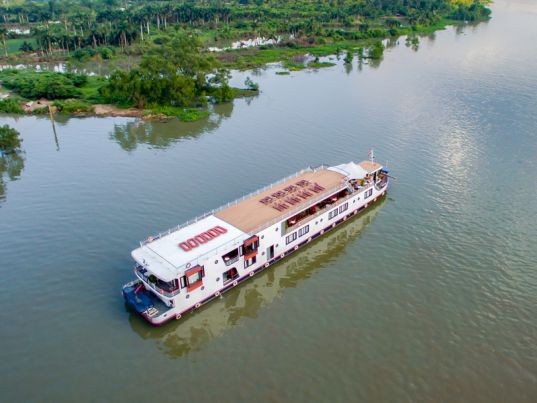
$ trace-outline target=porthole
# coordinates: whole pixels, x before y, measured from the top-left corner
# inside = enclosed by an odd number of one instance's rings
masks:
[[[204,290],[206,288],[203,286],[201,286],[201,290]]]
[[[188,293],[186,296],[186,298],[187,300],[190,296]]]
[[[277,248],[279,245],[280,244],[276,244],[275,247]]]
[[[218,260],[215,260],[215,264],[219,263],[218,262]]]
[[[275,231],[278,231],[278,227],[277,228],[276,226]]]
[[[218,276],[216,279],[216,282],[219,282],[220,280],[220,279]]]
[[[261,239],[264,239],[264,235],[261,235]]]
[[[265,255],[265,252],[262,252],[262,255]]]

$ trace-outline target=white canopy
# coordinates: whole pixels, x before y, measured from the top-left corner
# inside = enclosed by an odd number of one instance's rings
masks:
[[[359,165],[353,162],[346,163],[348,164],[343,164],[328,168],[328,169],[339,173],[343,175],[347,176],[348,179],[357,179],[357,180],[365,178],[368,173],[366,170]]]

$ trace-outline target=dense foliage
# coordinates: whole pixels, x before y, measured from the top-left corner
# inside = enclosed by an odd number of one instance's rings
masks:
[[[5,152],[11,152],[16,150],[20,147],[21,143],[19,136],[19,132],[12,128],[6,125],[0,127],[0,151]]]
[[[171,37],[167,37],[165,42],[161,46],[152,48],[144,55],[138,67],[133,68],[129,71],[117,70],[109,77],[108,84],[100,90],[104,96],[117,103],[125,103],[134,102],[138,108],[144,108],[148,103],[153,104],[179,106],[189,106],[202,104],[206,102],[206,96],[213,96],[217,102],[227,101],[233,98],[231,89],[227,83],[227,72],[217,69],[217,64],[213,57],[207,54],[203,50],[201,41],[195,36],[184,33],[179,33]]]
[[[23,111],[20,105],[16,100],[12,99],[3,99],[5,100],[0,100],[0,112],[3,113],[22,113]]]
[[[0,72],[0,77],[4,86],[9,89],[17,93],[23,97],[31,99],[43,98],[52,99],[61,99],[79,97],[81,94],[79,88],[88,78],[84,75],[73,74],[67,73],[65,74],[53,72],[44,72],[11,70],[4,70]]]
[[[444,18],[460,20],[475,20],[487,18],[490,11],[483,4],[483,0],[254,0],[154,1],[132,0],[126,3],[115,0],[51,0],[40,2],[29,0],[8,1],[0,7],[4,25],[28,26],[36,40],[40,51],[47,54],[56,51],[74,51],[78,49],[116,46],[124,49],[133,43],[143,41],[156,32],[165,31],[171,27],[178,28],[198,29],[209,34],[210,38],[215,41],[225,38],[236,38],[241,33],[271,37],[282,34],[290,34],[296,37],[315,35],[356,39],[394,35],[402,23],[412,25],[432,25]],[[7,31],[0,30],[0,39],[5,38]]]

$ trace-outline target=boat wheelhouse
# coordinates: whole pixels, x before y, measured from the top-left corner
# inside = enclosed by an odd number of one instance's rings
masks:
[[[184,314],[194,310],[285,257],[363,210],[386,193],[389,180],[388,171],[372,159],[358,164],[352,162],[332,167],[322,166],[303,170],[291,176],[184,224],[141,242],[139,247],[132,252],[136,279],[123,286],[123,294],[127,304],[152,324],[159,325],[171,319],[180,319]]]

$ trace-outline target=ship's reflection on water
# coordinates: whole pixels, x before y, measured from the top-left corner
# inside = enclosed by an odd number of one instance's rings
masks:
[[[375,218],[386,199],[382,197],[378,202],[360,215],[318,239],[311,244],[274,266],[269,268],[225,294],[218,300],[213,301],[198,311],[190,314],[179,321],[166,324],[162,327],[151,327],[137,315],[131,313],[129,319],[132,329],[144,339],[155,339],[158,348],[171,358],[178,358],[190,352],[199,351],[213,339],[224,334],[226,330],[237,325],[246,318],[256,318],[262,308],[269,305],[287,289],[296,287],[303,281],[311,277],[328,263],[343,253],[345,249],[356,245],[355,241]]]

